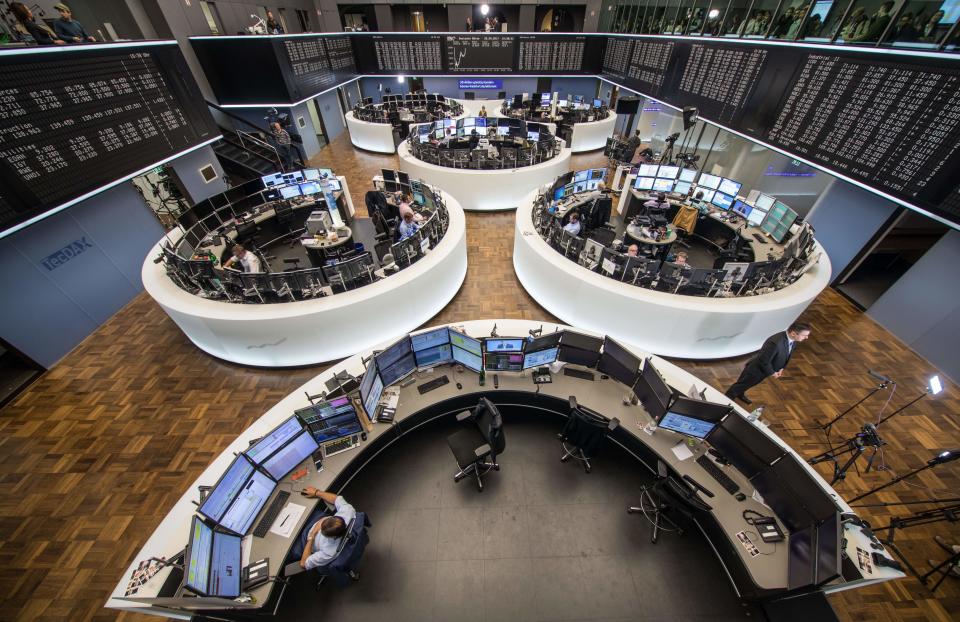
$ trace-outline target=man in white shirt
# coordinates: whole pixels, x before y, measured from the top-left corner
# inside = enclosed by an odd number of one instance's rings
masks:
[[[301,567],[310,570],[326,564],[335,558],[342,539],[347,533],[348,524],[356,517],[356,511],[343,497],[333,493],[321,491],[309,485],[303,492],[310,496],[321,499],[335,508],[335,515],[321,518],[311,526],[300,562]]]
[[[581,230],[581,225],[579,221],[579,212],[572,212],[569,218],[569,222],[564,226],[564,230],[575,236],[578,236]]]
[[[240,263],[243,272],[252,273],[259,273],[263,272],[259,258],[254,253],[247,251],[241,244],[235,244],[232,249],[233,256],[223,264],[223,268],[232,268],[236,263]]]

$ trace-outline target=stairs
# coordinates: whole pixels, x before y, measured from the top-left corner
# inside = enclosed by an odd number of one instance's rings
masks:
[[[225,170],[234,178],[239,178],[245,181],[263,176],[280,170],[280,164],[274,159],[274,154],[268,150],[251,143],[242,144],[233,130],[221,127],[222,139],[213,144],[213,148]]]

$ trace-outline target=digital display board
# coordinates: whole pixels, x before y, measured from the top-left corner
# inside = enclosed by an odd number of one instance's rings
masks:
[[[314,37],[303,37],[279,38],[274,41],[284,74],[289,81],[288,88],[291,100],[296,101],[324,91],[354,77],[356,72],[351,41],[349,36],[340,36],[332,37],[318,35]]]
[[[516,70],[523,73],[561,73],[580,72],[583,68],[585,52],[587,48],[587,37],[581,36],[518,35],[517,40],[518,49]]]
[[[446,58],[446,65],[451,73],[471,73],[508,73],[513,71],[514,65],[515,37],[507,35],[486,35],[480,33],[445,36]]]
[[[354,48],[357,56],[358,68],[363,73],[405,72],[424,73],[444,71],[443,54],[443,37],[439,35],[372,35],[362,37],[358,36],[354,38]]]
[[[177,45],[173,41],[129,45],[119,44],[0,51],[0,232],[78,199],[220,135]]]

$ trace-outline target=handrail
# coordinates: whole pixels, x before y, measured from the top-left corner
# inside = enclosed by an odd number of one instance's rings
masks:
[[[245,149],[244,138],[245,138],[254,144],[262,148],[265,148],[272,152],[274,156],[272,162],[278,164],[282,170],[282,163],[279,154],[274,146],[260,139],[251,133],[240,130],[235,130],[235,131],[241,144]]]
[[[215,103],[205,100],[205,103],[210,107],[231,118],[255,129],[258,131],[270,134],[270,130],[256,125],[256,124],[235,114]]]

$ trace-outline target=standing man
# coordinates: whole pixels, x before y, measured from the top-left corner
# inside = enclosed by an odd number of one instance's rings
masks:
[[[69,43],[96,42],[95,38],[87,33],[81,23],[73,19],[71,10],[66,4],[58,3],[53,6],[60,13],[60,19],[54,20],[54,29],[58,37]]]
[[[284,170],[292,168],[291,138],[288,132],[283,128],[279,122],[274,122],[272,126],[272,130],[277,150],[283,164]]]
[[[812,329],[809,323],[802,322],[794,322],[785,332],[776,334],[766,340],[757,354],[748,361],[736,382],[724,393],[731,399],[738,399],[748,406],[753,402],[744,395],[746,391],[760,383],[769,376],[780,378],[791,357],[796,344],[809,338]]]
[[[250,273],[262,273],[263,271],[259,258],[251,252],[247,250],[240,244],[235,244],[232,249],[233,256],[223,263],[223,267],[237,269],[233,267],[239,262],[243,272]]]

